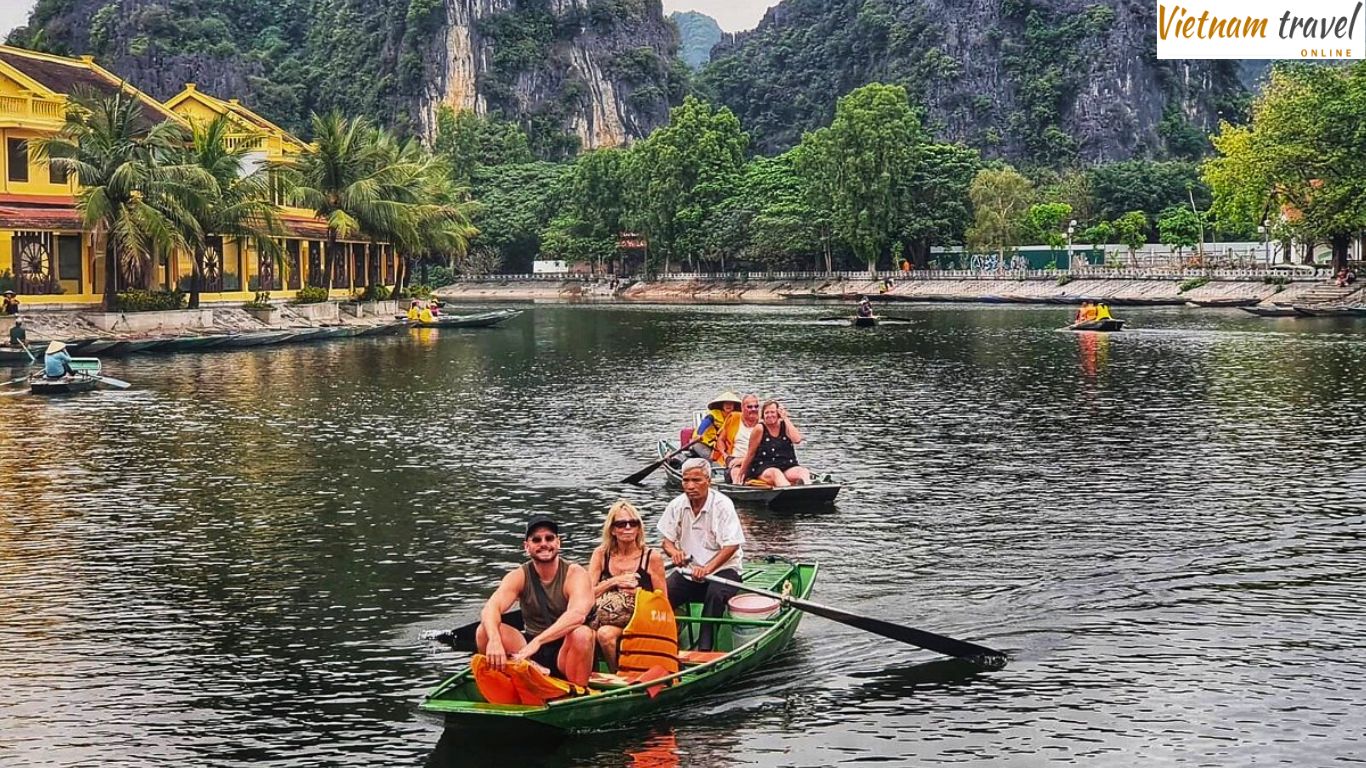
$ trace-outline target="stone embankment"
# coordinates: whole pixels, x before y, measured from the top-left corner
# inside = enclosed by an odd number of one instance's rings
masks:
[[[937,273],[933,278],[898,273],[869,278],[868,274],[737,279],[718,276],[675,276],[659,281],[611,281],[599,278],[553,278],[528,276],[466,280],[439,289],[436,294],[449,301],[536,301],[559,302],[591,301],[776,303],[804,299],[848,300],[863,294],[875,301],[1078,303],[1084,300],[1099,300],[1114,304],[1245,304],[1270,301],[1281,305],[1300,302],[1313,288],[1328,283],[1325,275],[1287,277],[1273,273],[1245,271],[1227,274],[1176,273],[1164,274],[1133,273],[1120,276],[1035,274],[1018,277],[974,274]],[[1209,282],[1193,287],[1190,282],[1205,276]],[[894,284],[885,291],[884,280],[890,277]]]
[[[138,312],[105,312],[95,309],[51,309],[24,311],[21,315],[29,338],[36,340],[111,339],[125,340],[295,329],[341,325],[369,326],[392,322],[398,311],[398,301],[357,304],[330,302],[302,305],[277,304],[269,310],[246,310],[238,303],[193,310]],[[6,343],[14,318],[0,316],[0,344]]]

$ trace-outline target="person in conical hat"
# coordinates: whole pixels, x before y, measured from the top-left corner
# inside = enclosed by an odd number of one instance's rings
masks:
[[[57,341],[52,341],[45,350],[44,375],[50,379],[58,379],[68,376],[76,376],[70,365],[71,357],[64,343]]]
[[[742,400],[732,391],[727,390],[708,403],[708,413],[699,424],[694,433],[701,440],[692,446],[693,454],[712,461],[719,435],[726,426],[729,419],[737,414]]]

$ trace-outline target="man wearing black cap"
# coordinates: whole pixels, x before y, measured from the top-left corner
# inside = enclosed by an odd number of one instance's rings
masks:
[[[523,546],[530,560],[505,576],[482,610],[476,641],[479,651],[487,657],[491,668],[500,671],[508,660],[529,659],[549,669],[552,674],[581,686],[586,686],[592,667],[595,632],[583,623],[595,600],[588,575],[581,566],[560,559],[560,542],[557,523],[549,516],[535,515],[528,522]],[[515,602],[521,605],[526,634],[502,622],[502,616]]]

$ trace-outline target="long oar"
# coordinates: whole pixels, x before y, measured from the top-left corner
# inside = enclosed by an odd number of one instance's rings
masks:
[[[637,472],[625,478],[621,482],[624,484],[637,484],[646,477],[655,471],[668,461],[691,448],[703,440],[699,437],[684,446],[645,467]]]
[[[130,383],[114,378],[101,375],[87,373],[88,375],[100,382],[119,389],[127,389],[132,386]]]
[[[20,340],[18,342],[20,346],[25,352],[29,358],[31,365],[36,364],[36,359],[31,350],[29,349],[24,341]]]
[[[706,580],[776,599],[808,613],[814,614],[895,640],[950,656],[968,659],[989,670],[1003,669],[1007,662],[1006,654],[987,647],[857,614],[750,586],[713,575],[707,575]]]

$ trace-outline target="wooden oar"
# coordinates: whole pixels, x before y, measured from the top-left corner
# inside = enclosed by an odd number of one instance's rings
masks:
[[[706,580],[775,599],[804,611],[895,640],[946,655],[970,660],[989,670],[1003,669],[1008,661],[1005,654],[987,647],[861,615],[754,587],[713,575],[707,575]]]
[[[471,653],[478,652],[476,640],[476,632],[481,623],[481,619],[449,630],[423,634],[424,639],[432,640],[450,646],[452,650]],[[521,609],[506,612],[502,616],[502,623],[520,630],[524,627]]]
[[[36,364],[36,359],[35,357],[24,341],[20,340],[18,342],[20,346],[25,352],[29,358],[31,365]]]
[[[115,378],[89,373],[85,374],[101,382],[119,389],[127,389],[131,387],[129,383]]]
[[[688,444],[682,447],[645,467],[637,472],[623,479],[620,483],[627,484],[637,484],[646,477],[658,469],[669,460],[683,453],[702,441],[702,437],[698,437]]]

